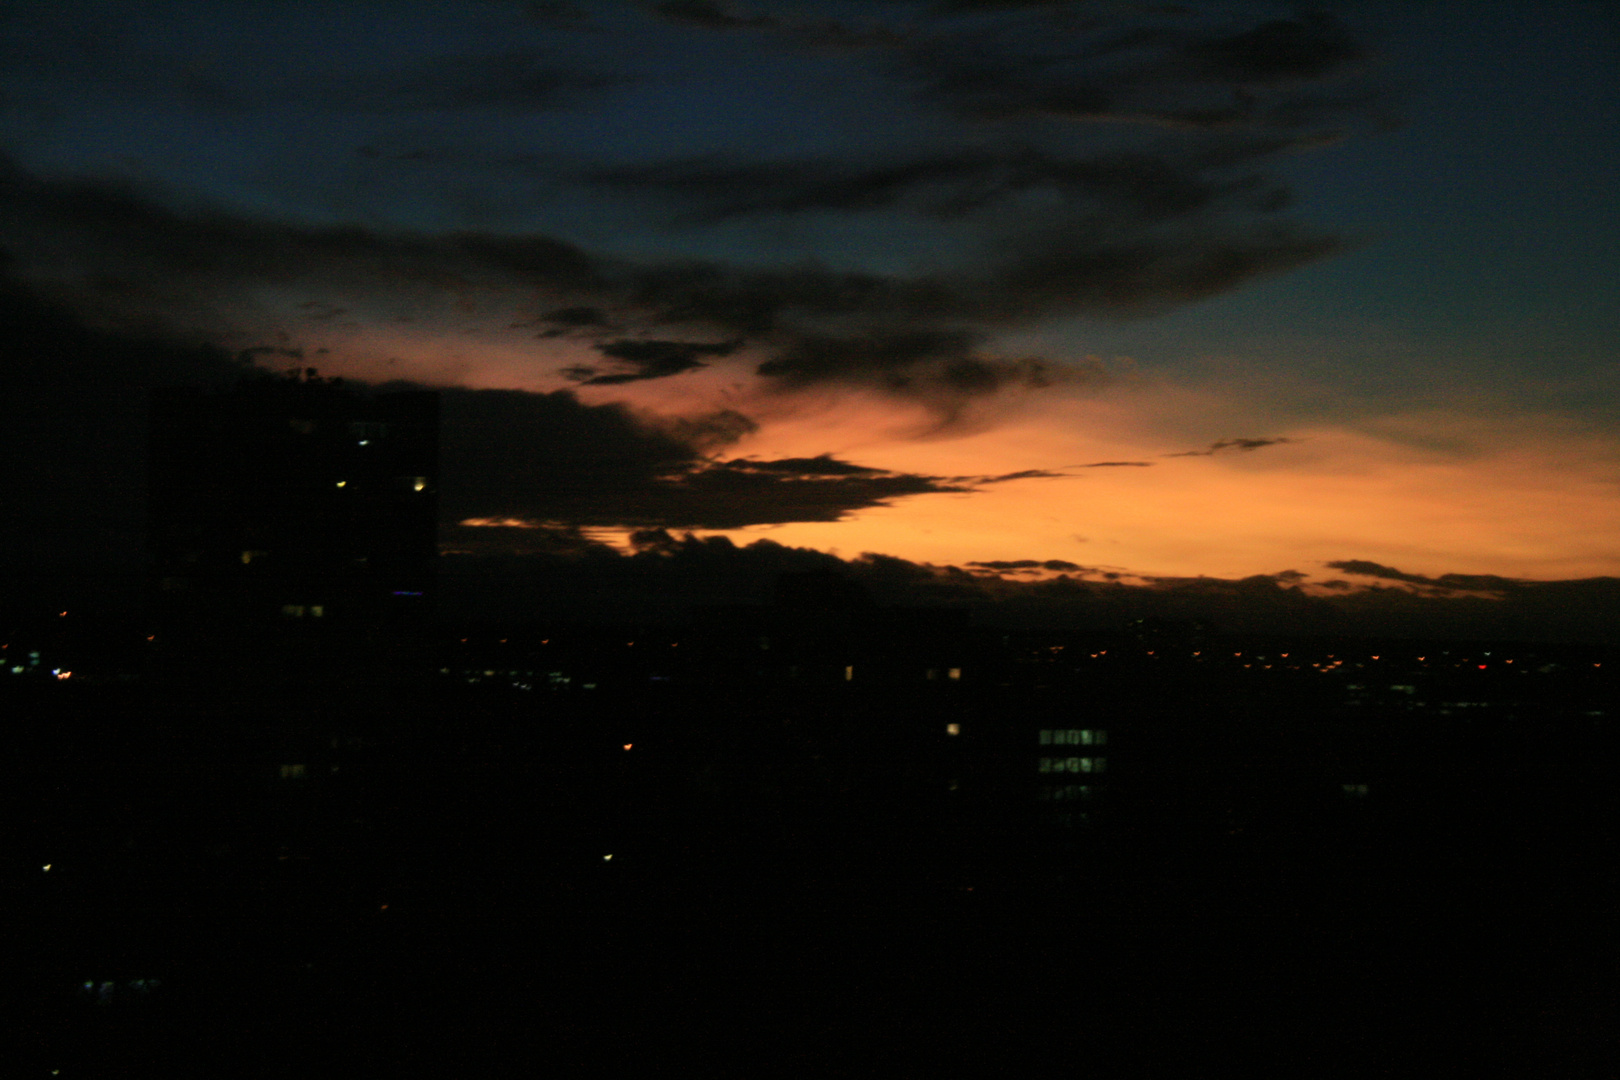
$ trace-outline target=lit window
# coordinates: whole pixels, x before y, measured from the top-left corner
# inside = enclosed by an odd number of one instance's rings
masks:
[[[844,681],[853,681],[854,666],[846,666],[844,669]]]
[[[297,779],[304,778],[308,772],[305,764],[285,764],[280,766],[280,775],[282,779]]]
[[[950,668],[947,673],[950,680],[957,681],[961,679],[962,669],[958,668]]]
[[[324,605],[314,605],[309,608],[310,615],[316,618],[320,618],[324,616]]]
[[[1040,773],[1091,773],[1105,771],[1105,759],[1088,757],[1048,758],[1038,758],[1038,768]]]
[[[958,736],[961,732],[961,724],[952,722],[946,725],[946,733],[951,736]]]
[[[306,613],[306,608],[302,605],[287,604],[282,606],[281,611],[284,616],[296,618],[302,618]]]
[[[414,490],[418,492],[424,491],[427,485],[426,477],[415,477],[412,484]]]

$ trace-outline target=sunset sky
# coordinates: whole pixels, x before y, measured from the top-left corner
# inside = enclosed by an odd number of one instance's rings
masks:
[[[197,374],[196,347],[373,382],[401,380],[445,388],[446,550],[521,553],[545,537],[592,538],[624,549],[659,530],[961,568],[984,577],[1137,583],[1267,575],[1307,594],[1460,575],[1526,583],[1620,576],[1620,272],[1620,55],[1615,8],[1595,0],[1172,4],[1066,0],[604,0],[233,2],[61,0],[0,13],[0,246],[16,320],[53,326],[6,353],[14,480],[9,545],[44,560],[109,545],[134,516],[115,432],[80,438],[120,388],[166,381],[161,355],[126,361],[107,342],[165,343],[176,382]]]

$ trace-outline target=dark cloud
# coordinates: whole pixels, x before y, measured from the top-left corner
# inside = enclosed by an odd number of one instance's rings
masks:
[[[693,220],[710,223],[751,215],[820,212],[851,213],[900,207],[930,218],[950,220],[990,209],[1034,193],[1049,193],[1094,216],[1150,222],[1186,217],[1238,199],[1253,206],[1275,206],[1287,193],[1251,175],[1215,175],[1235,164],[1236,151],[1179,158],[1163,151],[1100,154],[1087,157],[1056,154],[1031,146],[995,150],[975,149],[915,157],[886,164],[821,159],[736,164],[704,159],[617,167],[591,172],[589,182],[610,188],[659,193],[691,203]],[[1260,144],[1250,143],[1250,153],[1261,154]]]
[[[855,511],[890,505],[895,498],[927,494],[972,492],[972,485],[924,475],[883,472],[862,472],[847,474],[781,473],[719,463],[695,469],[671,481],[661,490],[648,494],[645,520],[674,527],[725,529],[766,524],[841,520]]]
[[[365,111],[388,112],[415,112],[439,110],[472,110],[519,113],[537,110],[548,110],[575,103],[583,95],[624,83],[624,76],[561,67],[528,52],[513,51],[436,59],[411,69],[355,85],[347,92],[334,89],[326,100],[331,104]]]
[[[579,366],[564,369],[563,373],[583,385],[614,385],[667,377],[707,367],[700,357],[729,355],[742,345],[741,341],[714,343],[685,342],[664,340],[633,340],[627,339],[595,345],[603,355],[628,365],[628,369],[602,374],[595,367]]]
[[[949,15],[954,14],[1013,10],[1033,8],[1047,8],[1068,6],[1073,0],[938,0],[933,6],[935,12]]]
[[[996,483],[1025,479],[1048,479],[1065,478],[1068,474],[1039,469],[1029,469],[1003,474],[976,478],[976,482],[981,484]]]
[[[1420,583],[1426,583],[1431,580],[1417,575],[1406,574],[1394,568],[1364,560],[1342,560],[1323,564],[1331,568],[1342,570],[1348,573],[1379,578]]]
[[[678,24],[714,30],[749,30],[771,32],[786,42],[810,48],[840,51],[876,47],[893,47],[904,43],[905,35],[882,25],[863,25],[830,18],[811,20],[788,18],[762,13],[743,14],[734,6],[715,0],[662,0],[651,7],[656,13]]]
[[[1301,116],[1291,109],[1297,94],[1311,95],[1313,85],[1354,77],[1366,53],[1346,27],[1331,16],[1318,14],[1256,23],[1242,29],[1220,29],[1164,7],[1085,17],[1071,9],[1060,32],[1055,32],[1054,13],[1032,10],[1047,5],[1001,4],[1005,18],[919,38],[903,52],[902,66],[931,102],[971,119],[1000,121],[1041,118],[1138,123],[1203,131],[1278,126]],[[1366,115],[1347,104],[1333,119],[1339,123],[1364,121]],[[993,5],[967,5],[985,11]]]
[[[1240,438],[1217,441],[1205,449],[1171,453],[1162,456],[1168,457],[1211,456],[1227,451],[1250,452],[1265,447],[1296,442],[1300,440],[1286,437],[1277,438]]]
[[[1338,136],[1375,110],[1376,92],[1352,78],[1365,57],[1346,28],[1328,16],[1191,18],[1171,4],[1064,5],[1011,0],[869,6],[871,24],[807,21],[790,6],[708,0],[661,0],[640,5],[663,20],[715,31],[752,30],[786,42],[889,46],[863,67],[955,119],[957,140],[882,156],[657,161],[588,168],[517,151],[469,150],[459,142],[401,153],[361,149],[373,169],[402,156],[456,164],[479,183],[523,172],[524,191],[653,199],[659,223],[723,222],[743,228],[763,217],[819,219],[900,212],[937,225],[942,241],[904,273],[837,270],[813,263],[771,266],[711,258],[613,257],[552,236],[469,231],[428,234],[347,226],[323,228],[182,204],[128,186],[41,180],[0,162],[0,241],[19,258],[19,273],[111,323],[256,343],[277,313],[258,310],[267,295],[295,295],[309,305],[299,316],[349,326],[398,321],[484,333],[475,317],[495,312],[501,326],[591,341],[620,366],[576,366],[575,381],[608,386],[676,375],[724,353],[692,351],[691,338],[743,339],[767,357],[758,370],[779,392],[837,383],[917,397],[951,419],[967,400],[1077,377],[1051,361],[985,355],[990,334],[1052,317],[1143,317],[1342,251],[1341,241],[1277,218],[1290,193],[1261,172],[1269,161]],[[473,110],[499,117],[565,105],[640,74],[628,59],[611,71],[591,71],[515,42],[504,49],[337,75],[317,69],[293,91],[326,109],[423,115]],[[535,0],[516,9],[551,27],[584,26],[585,7],[562,0]],[[615,358],[606,350],[619,341],[669,344],[657,357]],[[1054,116],[1111,122],[1105,139],[1082,141],[1094,128],[1044,122]],[[426,128],[450,130],[459,120],[427,117]]]
[[[1083,468],[1128,467],[1149,467],[1156,464],[1152,462],[1132,461],[1105,461],[1082,464],[1074,467]]]
[[[754,459],[735,459],[724,463],[726,467],[740,470],[769,473],[779,473],[803,476],[861,476],[882,475],[884,471],[854,464],[836,459],[827,454],[809,458],[792,458],[761,461]]]
[[[1102,572],[1063,560],[996,560],[967,562],[966,566],[1002,573],[1035,574],[1043,571],[1054,572],[1083,572],[1100,573]]]
[[[1402,572],[1395,568],[1364,560],[1340,560],[1323,565],[1355,575],[1399,582],[1444,591],[1473,592],[1502,595],[1530,584],[1520,580],[1492,575],[1445,574],[1436,578]]]
[[[756,371],[780,387],[790,389],[825,383],[864,384],[934,402],[948,412],[951,402],[986,396],[1012,386],[1038,389],[1057,384],[1083,381],[1100,382],[1106,377],[1099,364],[1062,364],[1035,358],[1010,359],[982,356],[977,350],[982,335],[968,331],[945,329],[911,329],[838,336],[804,333],[793,336],[772,358],[759,364]]]
[[[1406,589],[1335,587],[1329,595],[1312,594],[1295,571],[1241,578],[1162,578],[1127,584],[1122,574],[1055,560],[997,560],[944,568],[871,553],[848,559],[762,540],[739,547],[724,537],[701,538],[653,528],[634,537],[635,552],[628,555],[564,532],[545,540],[567,553],[523,558],[491,554],[452,556],[444,560],[448,599],[486,617],[498,612],[621,622],[633,618],[684,618],[700,605],[773,602],[782,575],[834,574],[861,587],[881,604],[967,608],[982,626],[1071,630],[1117,629],[1135,619],[1194,620],[1233,633],[1366,636],[1427,639],[1552,641],[1620,643],[1620,579],[1600,578],[1555,582],[1526,582],[1505,597],[1419,595]]]
[[[607,315],[602,309],[583,305],[555,309],[541,317],[545,321],[569,327],[598,327],[608,325]]]
[[[126,188],[86,181],[48,183],[0,162],[0,238],[32,281],[110,324],[181,335],[240,333],[240,312],[251,311],[266,290],[315,294],[304,313],[356,321],[394,319],[460,324],[488,309],[502,326],[533,319],[532,310],[500,310],[516,297],[537,298],[553,329],[591,330],[608,324],[662,341],[656,330],[677,324],[759,341],[771,356],[758,369],[781,390],[827,383],[863,384],[918,397],[949,413],[964,401],[1004,389],[1099,378],[1098,367],[986,356],[978,348],[991,327],[1059,314],[1142,314],[1222,291],[1256,276],[1299,264],[1336,248],[1333,241],[1299,235],[1284,227],[1241,237],[1214,235],[1080,241],[1058,229],[1019,242],[975,270],[902,276],[801,267],[783,269],[747,268],[711,261],[634,262],[592,254],[575,245],[540,235],[387,233],[354,227],[312,227],[205,211],[180,212]],[[607,373],[615,382],[643,371],[634,363],[629,371]],[[679,356],[665,355],[665,374],[682,367]],[[830,333],[829,324],[858,327]]]
[[[744,433],[751,423],[733,413],[682,423],[656,423],[617,404],[586,405],[566,390],[542,395],[510,390],[443,390],[442,505],[446,521],[487,520],[593,527],[727,529],[792,522],[841,520],[855,511],[888,505],[896,498],[939,493],[967,494],[999,478],[945,478],[875,469],[825,456],[771,460],[709,459],[704,452]]]
[[[661,0],[653,6],[653,10],[672,21],[712,29],[773,29],[782,25],[782,21],[770,15],[738,15],[717,0]]]
[[[1234,35],[1189,43],[1181,51],[1192,70],[1206,78],[1243,84],[1265,84],[1322,78],[1364,58],[1364,51],[1342,23],[1327,13],[1309,13],[1294,19],[1273,20]]]
[[[590,17],[583,9],[568,0],[529,0],[524,6],[524,13],[531,19],[544,25],[568,29],[579,29],[591,25]]]

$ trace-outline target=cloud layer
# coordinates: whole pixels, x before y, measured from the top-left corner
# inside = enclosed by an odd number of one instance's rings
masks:
[[[221,111],[305,151],[299,164],[254,146],[233,149],[275,182],[277,210],[197,171],[162,183],[104,166],[33,170],[26,143],[0,169],[0,239],[19,276],[107,324],[248,344],[325,348],[329,367],[387,356],[411,369],[402,329],[531,356],[536,369],[593,388],[680,378],[722,360],[777,394],[849,384],[927,403],[949,417],[967,400],[1093,376],[1064,357],[1005,355],[997,336],[1053,318],[1142,316],[1201,299],[1342,250],[1339,238],[1280,216],[1290,197],[1264,167],[1376,118],[1354,35],[1328,15],[1265,20],[1230,8],[1209,16],[1170,7],[1055,4],[876,4],[852,22],[848,6],[667,0],[619,7],[533,2],[504,30],[483,11],[433,34],[402,13],[391,47],[357,61],[333,43],[309,48],[285,69],[253,67],[230,80],[201,46],[175,85],[164,84],[171,46],[134,23],[73,32],[42,14],[36,35],[62,34],[62,62],[90,64],[103,88],[122,86],[130,108],[207,131]],[[819,153],[789,152],[790,141],[743,136],[695,154],[704,109],[738,108],[740,129],[771,122],[776,95],[797,101],[801,87],[867,85],[866,113],[899,135],[874,148],[839,122]],[[426,225],[417,205],[453,190],[470,206],[532,206],[527,224]],[[762,46],[781,50],[769,94],[744,95],[733,84]],[[784,227],[810,243],[774,258],[769,234]],[[542,112],[578,137],[542,138],[528,121]],[[325,33],[341,42],[357,12],[339,4]],[[686,111],[690,134],[652,117],[672,103]],[[288,10],[273,25],[289,36],[316,29]],[[624,137],[604,145],[582,118],[611,125]],[[356,133],[341,161],[330,160],[338,131]],[[605,233],[574,225],[598,214],[615,226]],[[350,220],[332,221],[332,199],[349,202]],[[94,121],[97,96],[73,100]],[[356,186],[379,197],[353,207]]]

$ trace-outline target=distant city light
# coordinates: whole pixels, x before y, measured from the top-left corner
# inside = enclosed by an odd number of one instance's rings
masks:
[[[612,854],[607,854],[603,856],[603,861],[610,861],[614,858]]]
[[[358,446],[366,446],[370,445],[370,439],[362,439],[358,441]]]
[[[946,727],[946,733],[951,736],[956,736],[960,734],[961,728],[959,723],[949,723]]]
[[[347,482],[342,480],[336,482],[336,487],[341,488],[345,487]]]
[[[426,481],[422,478],[416,478],[413,485],[415,491],[420,492],[424,490],[426,486]]]
[[[632,750],[633,744],[631,743],[627,743],[622,746],[623,750],[628,751]]]
[[[52,868],[53,864],[49,863],[43,865],[42,870],[45,872],[49,872]]]

